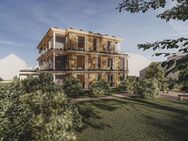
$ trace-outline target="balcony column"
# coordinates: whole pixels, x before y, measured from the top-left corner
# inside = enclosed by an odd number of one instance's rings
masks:
[[[84,62],[85,64],[85,68],[87,71],[88,67],[88,55],[85,55],[85,62]]]
[[[125,57],[124,60],[124,68],[122,69],[127,70],[128,66],[128,61]]]
[[[55,50],[55,36],[56,36],[54,31],[53,34],[53,47]]]
[[[88,85],[89,81],[89,74],[87,74],[89,73],[85,74],[85,89],[88,89],[89,85],[88,87],[89,83]]]
[[[53,53],[53,70],[55,70],[55,53]],[[55,50],[55,36],[56,36],[54,31],[53,34],[53,47]]]
[[[85,43],[84,48],[87,52],[88,50],[87,41],[88,37],[86,35],[85,37]]]
[[[52,61],[53,65],[53,70],[55,70],[55,53],[53,53],[53,63]]]
[[[55,74],[53,74],[53,80],[55,83]]]

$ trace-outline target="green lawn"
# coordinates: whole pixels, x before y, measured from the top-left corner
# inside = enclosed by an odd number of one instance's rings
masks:
[[[4,87],[9,84],[7,83],[0,83],[0,88],[3,87]]]
[[[91,102],[84,102],[78,104],[81,112],[84,117],[85,126],[82,130],[78,132],[78,137],[76,138],[80,141],[188,141],[188,104],[181,104],[177,102],[171,102],[166,100],[158,99],[154,101],[150,101],[133,98],[134,99],[111,100],[107,100]]]

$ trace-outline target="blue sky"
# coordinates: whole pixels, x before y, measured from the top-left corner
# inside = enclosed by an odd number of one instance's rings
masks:
[[[37,45],[41,39],[50,27],[56,27],[65,28],[72,27],[89,31],[104,33],[121,37],[125,40],[122,45],[123,50],[127,52],[136,53],[140,54],[150,59],[155,60],[160,60],[163,58],[151,58],[153,52],[149,51],[144,53],[142,50],[138,50],[136,45],[139,43],[151,42],[168,38],[175,38],[183,36],[188,38],[188,22],[180,22],[176,21],[166,22],[163,20],[156,18],[156,15],[161,11],[150,11],[145,14],[132,14],[124,12],[120,13],[115,9],[118,5],[121,0],[2,0],[0,6],[0,59],[12,53],[13,53],[25,60],[27,64],[31,66],[35,66],[37,64],[36,59],[38,55],[38,52],[36,48]]]

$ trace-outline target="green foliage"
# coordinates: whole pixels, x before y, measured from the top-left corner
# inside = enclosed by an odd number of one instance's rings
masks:
[[[64,82],[63,85],[63,89],[65,93],[65,94],[70,95],[81,95],[83,93],[83,89],[81,83],[79,82],[81,81],[73,77],[67,77]]]
[[[38,89],[38,85],[40,85],[38,82],[38,78],[33,78],[32,76],[28,76],[28,78],[23,80],[22,81],[22,86],[23,88],[21,89],[25,90],[25,92],[29,93],[37,90]]]
[[[123,81],[122,81],[119,87],[119,89],[123,91],[127,91],[135,93],[136,91],[137,84],[138,80],[138,78],[134,76],[129,76]]]
[[[43,74],[38,78],[29,78],[23,81],[21,81],[17,78],[9,85],[0,90],[0,140],[5,141],[48,141],[57,140],[68,141],[75,140],[76,136],[75,135],[75,129],[82,127],[82,118],[79,114],[78,109],[75,105],[72,104],[67,101],[67,97],[60,91],[58,92],[56,88],[52,89],[44,85],[50,85],[55,86],[51,78],[50,80],[48,74]],[[31,89],[29,89],[29,84],[33,84]],[[37,83],[32,82],[35,80],[37,80]],[[41,82],[40,85],[38,82]]]
[[[182,91],[188,92],[188,70],[187,69],[183,70],[182,72],[180,72],[179,76],[178,83],[184,85],[182,87]]]
[[[158,94],[159,96],[159,88],[157,79],[153,78],[155,79],[143,79],[139,80],[139,84],[137,88],[137,91],[139,95],[141,95],[142,98],[148,99],[155,98]]]
[[[118,8],[120,12],[123,10],[125,10],[129,12],[134,13],[142,12],[144,13],[149,10],[152,9],[156,10],[157,9],[161,8],[165,8],[166,5],[168,5],[168,1],[166,0],[122,0],[124,1],[120,3]],[[173,7],[164,11],[158,15],[156,16],[167,21],[171,20],[172,19],[180,20],[184,21],[188,20],[188,4],[187,0],[180,0],[176,1],[170,1],[173,3]]]
[[[170,55],[173,51],[167,51],[168,49],[172,50],[173,49],[178,50],[178,52],[181,52],[188,53],[188,38],[182,37],[181,38],[175,39],[166,39],[162,41],[157,41],[153,43],[137,44],[138,48],[141,49],[145,50],[152,49],[155,51],[159,50],[160,52],[155,53],[156,56],[162,55],[166,56]],[[133,13],[143,12],[143,13],[152,9],[156,10],[157,9],[165,8],[165,6],[169,5],[168,1],[166,0],[124,0],[120,3],[118,8],[120,12],[123,10]],[[167,21],[171,20],[171,19],[183,21],[187,21],[188,19],[188,1],[186,0],[179,0],[175,1],[170,1],[171,2],[173,6],[165,11],[156,16]],[[174,67],[167,72],[167,73],[174,72],[178,70],[183,69],[188,65],[188,61],[184,61],[188,59],[188,55],[187,54],[184,58],[177,60],[179,61],[174,61],[175,67]],[[172,66],[172,62],[168,62],[164,64],[166,68],[167,67]],[[165,52],[161,52],[161,50],[165,50]]]
[[[37,90],[40,90],[44,92],[53,92],[62,91],[62,90],[61,86],[58,85],[53,82],[53,77],[51,73],[46,72],[42,72],[40,73],[39,73],[38,77],[32,78],[34,77],[30,76],[28,78],[21,81],[22,85],[22,90],[23,90],[28,93],[33,92]]]
[[[109,93],[111,90],[110,86],[108,82],[102,79],[101,80],[97,80],[96,82],[92,84],[90,89],[92,94],[96,96],[101,95],[103,95]]]
[[[161,64],[157,63],[151,63],[147,69],[146,68],[145,77],[147,79],[156,79],[158,83],[159,88],[160,90],[165,91],[168,87],[167,81],[165,77],[165,72],[163,68],[162,69]]]

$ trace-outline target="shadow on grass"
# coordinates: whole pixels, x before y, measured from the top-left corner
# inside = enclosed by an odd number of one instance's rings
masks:
[[[171,134],[172,138],[176,140],[187,141],[188,137],[188,107],[185,109],[181,107],[174,107],[163,105],[156,103],[155,102],[157,101],[152,101],[144,100],[136,98],[132,99],[133,98],[124,98],[134,103],[135,104],[137,104],[161,110],[163,110],[174,113],[173,116],[170,117],[171,119],[167,121],[163,119],[159,119],[158,117],[154,117],[150,115],[146,115],[142,114],[146,120],[147,119],[148,123],[152,125],[150,126],[156,127],[163,130],[168,134]],[[168,101],[176,106],[179,104],[180,104],[185,107],[186,106],[188,106],[187,103],[182,103],[180,102]],[[176,103],[177,105],[175,105]],[[155,136],[157,136],[156,134]]]
[[[188,109],[186,110],[176,108],[163,105],[155,103],[154,104],[155,100],[154,102],[150,102],[150,101],[138,98],[124,98],[124,99],[134,102],[138,102],[134,104],[137,104],[147,106],[149,106],[153,108],[158,108],[156,109],[164,110],[177,113],[180,114],[184,114],[182,115],[188,116]],[[184,103],[178,103],[170,101],[171,103],[182,104]]]
[[[136,118],[137,114],[135,113],[139,113],[139,118],[137,118],[139,124],[146,124],[150,125],[148,130],[148,127],[144,129],[143,128],[143,133],[148,135],[152,134],[151,136],[158,139],[162,138],[163,140],[163,136],[165,136],[170,139],[180,141],[178,140],[185,141],[188,139],[188,107],[186,110],[187,102],[186,104],[177,102],[169,101],[166,100],[159,102],[161,100],[153,100],[153,101],[141,99],[137,97],[133,97],[135,98],[125,98],[109,100],[103,100],[88,102],[83,102],[79,103],[80,111],[81,115],[83,116],[83,120],[85,124],[84,128],[78,131],[81,132],[87,128],[89,127],[92,128],[99,130],[103,130],[105,128],[112,128],[111,125],[105,123],[104,119],[103,118],[100,113],[101,111],[103,112],[107,111],[112,112],[118,109],[123,107],[125,109]],[[164,112],[149,110],[149,114],[141,110],[143,108],[144,110],[144,107],[149,107],[152,109],[158,109],[166,112]],[[155,130],[159,131],[157,130],[163,131],[164,135],[154,134],[155,133],[153,128],[158,128]],[[159,117],[154,115],[156,115],[157,114],[156,113],[161,115]],[[171,112],[169,116],[167,112]],[[165,118],[161,118],[161,116],[164,116]],[[155,114],[152,114],[153,111]],[[128,107],[126,106],[128,103]]]
[[[111,105],[107,102],[113,101],[111,100],[99,100],[101,101],[87,102],[83,102],[79,103],[79,111],[83,118],[84,126],[83,128],[78,131],[81,132],[87,128],[88,127],[89,127],[100,130],[105,128],[108,127],[106,128],[110,128],[112,127],[108,124],[102,122],[102,117],[100,115],[100,111],[99,113],[97,109],[99,109],[105,111],[113,111],[119,108],[118,105]]]

